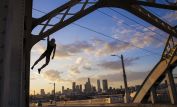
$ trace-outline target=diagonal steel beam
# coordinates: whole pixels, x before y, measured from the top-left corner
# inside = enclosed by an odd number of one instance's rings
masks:
[[[159,18],[154,15],[150,12],[142,7],[138,5],[130,4],[133,2],[126,2],[131,0],[101,0],[104,2],[102,6],[103,7],[112,7],[121,8],[128,11],[129,12],[133,14],[147,22],[153,25],[167,33],[173,36],[177,37],[177,30],[173,27],[168,24]]]
[[[40,35],[36,36],[35,35],[33,42],[34,40],[34,44],[41,40],[42,39],[48,36],[61,29],[77,20],[85,16],[99,8],[101,5],[100,3],[102,2],[97,2],[95,5],[91,6],[88,8],[84,10],[82,10],[78,12],[73,16],[63,21],[56,24],[51,28],[49,29],[45,32]]]
[[[99,1],[86,9],[78,11],[76,14],[71,17],[61,22],[59,22],[56,24],[51,28],[46,31],[40,35],[36,36],[34,42],[35,40],[34,44],[44,38],[59,30],[77,20],[85,16],[99,8],[109,7],[113,7],[125,9],[126,10],[140,18],[151,24],[173,36],[177,37],[177,30],[173,27],[168,24],[159,18],[154,15],[150,12],[146,10],[142,7],[138,5],[132,4],[137,0],[99,0]],[[58,8],[42,17],[34,21],[33,26],[34,27],[41,24],[45,21],[56,16],[57,15],[61,12],[70,8],[78,3],[79,5],[80,1],[79,3],[80,0],[71,0],[71,1]],[[82,3],[85,5],[87,4]]]
[[[173,5],[169,4],[170,5],[165,4],[162,4],[154,2],[143,1],[137,0],[131,0],[135,2],[132,2],[133,4],[145,6],[157,8],[167,9],[172,10],[177,10],[177,5]]]
[[[49,19],[50,18],[54,17],[59,13],[63,11],[69,7],[71,7],[75,5],[81,1],[82,0],[70,0],[70,1],[59,7],[50,12],[42,17],[38,19],[36,19],[33,21],[32,28],[33,28],[45,21]]]
[[[177,53],[176,43],[174,43],[173,37],[170,35],[166,42],[166,44],[164,48],[164,50],[162,54],[162,56],[160,60],[152,70],[143,82],[141,86],[139,92],[138,90],[135,96],[134,95],[133,102],[136,103],[141,103],[145,97],[146,96],[147,96],[149,92],[148,87],[149,89],[155,85],[159,85],[159,84],[165,77],[165,76],[169,69],[175,69],[173,68],[177,66],[175,64],[177,60],[176,51]],[[167,66],[166,67],[166,68],[163,67]],[[172,64],[171,61],[173,62]],[[175,60],[173,61],[171,60]]]
[[[153,14],[142,7],[137,5],[131,5],[131,7],[130,5],[128,9],[127,7],[127,11],[131,12],[132,13],[137,16],[153,25],[169,34],[174,36],[177,37],[177,30],[173,27],[159,18],[154,15]]]

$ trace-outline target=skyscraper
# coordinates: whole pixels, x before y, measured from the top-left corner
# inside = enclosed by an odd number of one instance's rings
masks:
[[[101,92],[100,80],[97,80],[97,91],[100,92]]]
[[[42,96],[46,94],[45,93],[44,89],[42,89],[41,88],[40,93]]]
[[[52,89],[51,94],[54,95],[55,93],[54,89],[53,91]]]
[[[87,93],[91,93],[92,89],[91,91],[91,87],[90,78],[88,78],[88,82],[86,82],[85,87],[85,92]]]
[[[108,85],[107,80],[103,80],[103,91],[106,92],[107,92],[108,89]]]
[[[80,85],[80,92],[82,92],[82,85]]]
[[[122,85],[121,84],[120,89],[122,89]]]
[[[90,78],[88,78],[88,83],[91,84],[90,82]]]
[[[64,93],[64,86],[62,86],[62,93]]]
[[[75,91],[76,93],[80,93],[80,85],[76,85],[76,90]]]
[[[75,92],[76,88],[76,83],[74,81],[72,84],[72,91]]]

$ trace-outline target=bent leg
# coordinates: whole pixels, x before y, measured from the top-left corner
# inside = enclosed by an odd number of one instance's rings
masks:
[[[47,66],[50,60],[50,56],[46,56],[46,62],[42,67],[38,69],[39,75],[41,70],[42,69],[46,66]]]
[[[44,53],[39,57],[38,61],[37,59],[36,61],[32,67],[30,68],[33,69],[35,65],[45,57],[45,53]]]

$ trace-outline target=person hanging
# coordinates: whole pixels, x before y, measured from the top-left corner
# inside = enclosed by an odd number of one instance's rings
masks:
[[[44,58],[46,57],[46,61],[44,65],[40,66],[42,67],[38,69],[38,73],[40,74],[41,70],[48,65],[50,61],[50,57],[53,51],[53,54],[52,59],[54,59],[56,48],[55,40],[53,37],[50,41],[49,35],[47,38],[47,48],[45,52],[44,50],[44,53],[40,56],[38,60],[36,60],[36,61],[32,67],[30,68],[33,69],[36,64]]]

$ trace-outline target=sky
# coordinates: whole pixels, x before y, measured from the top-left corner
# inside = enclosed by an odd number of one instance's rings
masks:
[[[120,58],[115,56],[110,56],[113,54],[120,56],[121,54],[124,56],[125,68],[127,76],[128,82],[128,86],[132,86],[134,85],[141,84],[142,82],[155,65],[160,60],[161,56],[168,34],[164,32],[159,29],[126,11],[118,8],[101,8],[84,17],[56,32],[51,35],[50,34],[50,38],[55,38],[57,46],[56,53],[54,60],[51,60],[48,66],[43,69],[39,75],[37,69],[45,63],[45,59],[44,59],[36,65],[34,69],[30,71],[30,90],[31,94],[33,94],[34,89],[36,93],[40,93],[40,89],[45,89],[46,92],[51,92],[53,85],[49,83],[56,83],[56,91],[61,91],[61,86],[68,88],[72,88],[72,82],[76,82],[76,84],[80,84],[84,85],[88,77],[91,78],[91,83],[96,86],[96,80],[99,79],[101,80],[106,79],[108,80],[108,85],[113,87],[118,88],[123,85],[122,70],[121,62]],[[67,2],[69,0],[33,0],[33,17],[38,18]],[[177,24],[177,12],[175,11],[159,9],[155,8],[143,7],[159,17],[166,22],[173,26]],[[31,66],[39,58],[41,54],[45,51],[47,42],[44,40],[38,43],[32,48],[31,53]],[[32,34],[36,35],[39,33],[41,26],[37,26],[33,31]],[[54,17],[49,24],[55,24],[59,19]],[[71,9],[71,12],[78,10],[80,6],[76,6],[75,8]],[[91,31],[82,27],[84,27],[91,29],[93,30]],[[43,12],[36,11],[36,9],[41,11]],[[177,73],[175,69],[174,73]],[[81,26],[75,25],[77,24]]]

